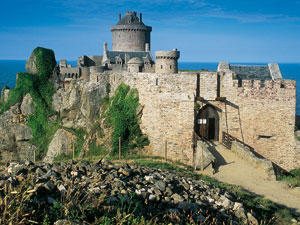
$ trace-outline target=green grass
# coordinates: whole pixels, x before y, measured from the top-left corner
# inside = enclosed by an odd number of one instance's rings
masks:
[[[108,124],[113,128],[112,137],[112,154],[118,154],[119,142],[119,138],[121,138],[122,153],[124,154],[132,149],[141,149],[145,146],[149,144],[148,136],[143,135],[139,126],[139,119],[136,113],[139,103],[138,91],[135,89],[131,89],[128,85],[121,84],[117,89],[114,96],[109,99],[109,106],[107,111],[106,116]]]
[[[279,180],[286,182],[292,187],[300,187],[300,168],[292,170],[287,174],[280,175],[276,178]]]
[[[108,152],[105,147],[100,145],[101,146],[98,146],[94,143],[92,143],[89,148],[85,155],[84,160],[90,161],[90,162],[99,160],[105,157],[109,154],[109,150]]]

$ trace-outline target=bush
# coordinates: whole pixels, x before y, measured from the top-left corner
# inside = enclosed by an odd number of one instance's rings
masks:
[[[122,152],[124,153],[131,149],[138,148],[140,149],[149,144],[149,141],[147,137],[143,135],[139,126],[139,120],[136,114],[137,109],[139,105],[138,91],[135,89],[130,90],[129,85],[121,84],[117,89],[114,96],[110,98],[109,103],[109,107],[106,114],[108,124],[112,126],[113,130],[112,137],[112,154],[118,153],[119,138],[120,136],[121,140]]]

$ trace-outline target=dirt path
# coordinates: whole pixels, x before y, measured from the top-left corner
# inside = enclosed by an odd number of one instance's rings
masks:
[[[207,174],[223,182],[241,186],[251,192],[255,193],[264,197],[272,201],[286,206],[290,208],[295,209],[296,212],[300,213],[300,188],[292,189],[288,188],[286,184],[281,182],[276,181],[268,180],[268,176],[265,171],[259,168],[255,168],[246,161],[236,156],[236,155],[219,143],[215,143],[216,145],[215,147],[217,152],[224,158],[220,160],[224,162],[220,166],[217,173],[207,172]]]

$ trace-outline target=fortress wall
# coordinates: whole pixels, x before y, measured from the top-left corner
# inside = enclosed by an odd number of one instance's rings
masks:
[[[223,106],[224,111],[223,122],[223,130],[251,146],[261,155],[271,160],[285,169],[289,170],[300,166],[300,162],[295,159],[299,156],[295,148],[294,130],[295,120],[296,90],[296,82],[291,80],[273,81],[264,81],[263,87],[258,79],[254,81],[248,80],[243,81],[240,88],[237,80],[233,80],[231,87],[227,85],[228,92],[226,105]]]
[[[150,141],[150,145],[148,149],[153,155],[160,156],[164,156],[165,142],[167,139],[168,151],[168,159],[177,160],[192,165],[193,161],[193,150],[192,146],[193,142],[194,124],[194,100],[196,92],[196,75],[189,74],[176,74],[130,73],[114,73],[110,75],[111,90],[111,94],[114,93],[119,84],[123,82],[138,90],[140,100],[140,104],[144,106],[141,121],[141,126],[143,133],[147,134]]]
[[[218,76],[217,72],[201,72],[200,75],[200,85],[199,83],[200,91],[200,97],[202,97],[207,100],[215,100],[217,96],[217,76]]]

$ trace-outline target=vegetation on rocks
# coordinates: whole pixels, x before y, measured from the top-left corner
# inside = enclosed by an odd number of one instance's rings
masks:
[[[38,72],[37,76],[29,73],[18,73],[15,88],[11,89],[7,100],[5,103],[1,103],[0,108],[0,112],[1,114],[17,103],[22,101],[23,98],[28,92],[34,101],[34,108],[35,110],[33,114],[28,116],[27,121],[28,121],[27,125],[32,129],[33,137],[31,140],[32,144],[38,147],[37,156],[40,160],[44,155],[46,150],[55,132],[60,125],[60,121],[48,121],[48,118],[55,113],[52,109],[52,96],[55,91],[52,84],[49,80],[50,77],[56,64],[54,53],[52,50],[39,47],[33,51],[32,55],[35,56],[35,62]]]
[[[106,113],[107,122],[113,128],[112,139],[112,154],[116,154],[118,152],[119,138],[121,138],[122,153],[125,153],[132,149],[136,148],[140,149],[149,144],[147,136],[143,135],[141,130],[139,126],[139,119],[137,115],[137,110],[139,106],[139,100],[138,93],[136,89],[131,89],[128,85],[122,84],[117,88],[114,96],[109,99],[109,107]]]

